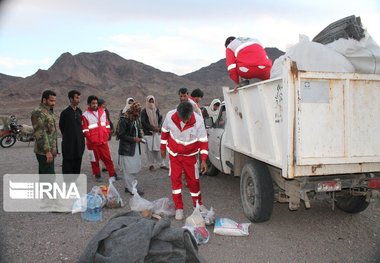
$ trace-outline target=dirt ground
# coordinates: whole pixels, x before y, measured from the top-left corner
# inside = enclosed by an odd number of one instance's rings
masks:
[[[290,212],[286,204],[275,204],[271,220],[258,224],[252,224],[249,229],[250,234],[246,237],[234,237],[214,235],[212,226],[208,227],[211,234],[209,242],[199,247],[199,253],[209,262],[356,262],[380,262],[380,210],[374,210],[372,205],[362,213],[353,215],[337,210],[333,211],[325,201],[312,201],[312,207],[309,211],[302,207],[297,211]],[[44,213],[17,213],[0,211],[0,251],[1,262],[76,262],[81,253],[92,236],[105,225],[110,218],[117,214],[130,209],[128,202],[131,196],[123,192],[123,181],[117,181],[116,185],[126,205],[123,209],[103,209],[103,222],[87,222],[82,220],[80,214]],[[201,189],[205,205],[214,207],[217,216],[229,218],[240,223],[247,222],[240,203],[239,186],[239,178],[220,174],[215,177],[201,176]],[[37,173],[37,166],[32,145],[28,147],[28,143],[17,142],[15,146],[8,149],[0,149],[0,167],[1,175],[9,173]],[[145,193],[144,198],[152,201],[162,197],[171,197],[170,181],[166,170],[158,169],[152,172],[145,166],[139,176],[139,183],[143,188]],[[82,172],[88,175],[88,190],[94,185],[89,162],[85,154],[83,161]],[[185,216],[191,215],[190,197],[187,190],[185,190]],[[116,160],[117,142],[113,139],[110,144],[114,160]],[[61,171],[61,160],[59,157],[56,161],[56,173]],[[172,227],[181,227],[183,223],[172,219]],[[0,188],[3,192],[3,180],[0,180]],[[108,175],[103,173],[104,183]],[[143,164],[146,159],[143,153]]]

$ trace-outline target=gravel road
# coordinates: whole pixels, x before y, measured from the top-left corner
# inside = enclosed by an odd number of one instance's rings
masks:
[[[380,211],[374,210],[372,205],[362,213],[353,215],[337,210],[333,211],[326,202],[312,200],[312,208],[307,210],[302,207],[297,211],[289,211],[286,204],[275,204],[271,220],[261,224],[252,224],[249,229],[250,234],[246,237],[237,237],[219,236],[212,233],[214,227],[208,227],[211,234],[210,241],[205,245],[199,246],[199,253],[209,262],[356,262],[380,262]],[[79,214],[43,213],[20,213],[0,211],[0,234],[1,262],[75,262],[92,236],[105,225],[108,220],[116,214],[130,209],[128,203],[130,195],[123,192],[122,181],[117,181],[116,185],[127,205],[120,209],[104,209],[102,222],[87,222],[82,220]],[[201,186],[204,202],[208,207],[212,206],[216,211],[217,216],[229,218],[240,223],[247,222],[240,204],[239,179],[226,175],[220,174],[215,177],[201,176]],[[37,173],[37,167],[32,144],[17,142],[15,146],[8,149],[0,149],[0,165],[1,175],[9,173]],[[171,197],[170,181],[166,170],[149,171],[145,165],[139,176],[139,181],[145,192],[144,198],[152,201],[162,197]],[[87,156],[84,156],[82,172],[88,175],[88,189],[95,185]],[[184,195],[186,217],[191,213],[190,197],[186,189]],[[117,143],[113,138],[110,144],[113,155],[116,161]],[[61,158],[56,159],[56,172],[60,172]],[[182,223],[172,219],[172,227],[181,227]],[[0,180],[0,191],[3,191],[3,180]]]

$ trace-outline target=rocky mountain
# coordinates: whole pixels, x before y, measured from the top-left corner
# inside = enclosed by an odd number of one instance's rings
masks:
[[[124,107],[126,98],[133,97],[144,104],[146,96],[151,94],[155,96],[159,107],[164,111],[175,107],[178,101],[177,91],[181,87],[187,87],[190,91],[196,88],[200,88],[205,92],[204,101],[206,105],[215,97],[222,97],[221,86],[232,86],[233,82],[229,78],[225,66],[225,59],[215,62],[192,73],[181,76],[171,73],[162,71],[134,60],[127,60],[116,54],[108,51],[101,51],[93,53],[82,53],[75,55],[68,53],[62,54],[48,70],[39,70],[34,74],[25,78],[14,77],[0,74],[0,99],[1,115],[9,116],[9,114],[29,114],[32,108],[38,105],[42,91],[46,89],[53,89],[57,94],[57,111],[62,110],[68,103],[67,92],[72,89],[78,89],[82,94],[81,108],[86,109],[86,97],[93,94],[103,98],[107,101],[110,110],[115,113]],[[284,53],[276,48],[268,48],[268,56],[273,59]]]
[[[7,87],[16,82],[23,79],[24,78],[19,77],[15,77],[3,74],[0,73],[0,89],[6,87]]]

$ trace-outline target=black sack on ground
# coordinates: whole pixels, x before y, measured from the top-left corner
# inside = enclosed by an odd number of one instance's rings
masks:
[[[198,253],[198,247],[195,240],[188,231],[182,228],[174,228],[170,227],[170,218],[163,218],[159,220],[155,220],[142,217],[140,213],[133,211],[118,215],[110,220],[91,240],[83,252],[79,260],[80,263],[91,262],[101,263],[138,262],[206,262]]]

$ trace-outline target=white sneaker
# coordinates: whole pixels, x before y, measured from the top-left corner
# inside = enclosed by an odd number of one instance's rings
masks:
[[[178,209],[176,210],[175,219],[178,220],[183,220],[184,218],[183,209]]]

